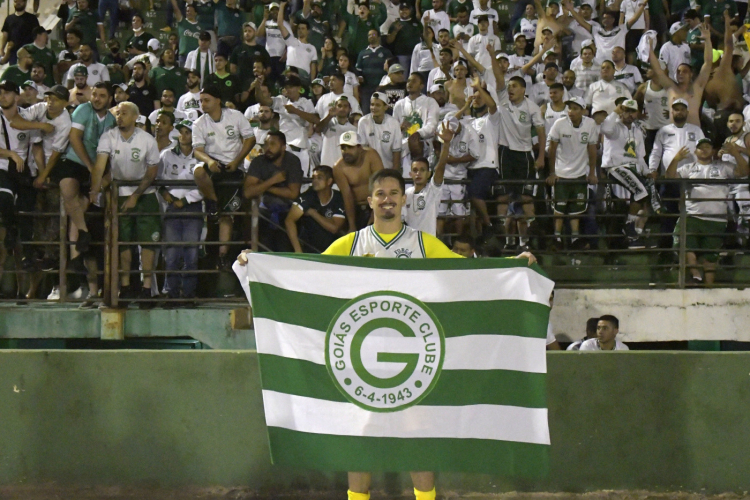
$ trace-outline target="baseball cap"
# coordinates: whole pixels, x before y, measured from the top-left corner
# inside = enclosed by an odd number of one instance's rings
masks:
[[[394,73],[403,72],[405,71],[402,65],[398,64],[393,64],[389,67],[388,72],[389,75]]]
[[[638,111],[638,105],[636,101],[632,99],[630,99],[623,101],[620,107]]]
[[[295,86],[300,87],[302,86],[302,82],[300,78],[298,76],[294,75],[290,75],[285,77],[284,82],[284,87],[291,86]]]
[[[123,83],[121,83],[113,85],[113,92],[115,87],[116,88],[118,87],[123,91],[127,91],[128,87],[127,84]]]
[[[595,45],[593,39],[585,39],[581,44],[581,48],[592,46],[594,46]]]
[[[184,128],[182,127],[187,128],[191,130],[192,132],[193,125],[192,121],[186,119],[182,119],[184,120],[179,121],[175,124],[175,128],[177,129]]]
[[[316,78],[311,82],[311,87],[312,85],[316,85],[325,86],[324,81],[320,78]]]
[[[373,92],[373,94],[371,94],[371,100],[374,99],[378,99],[380,100],[388,106],[389,102],[388,98],[385,93],[379,92]]]
[[[136,120],[136,124],[144,125],[144,127],[147,123],[147,117],[144,115],[139,115],[137,119]]]
[[[686,107],[688,107],[688,101],[682,98],[677,98],[679,99],[675,99],[672,103],[672,107],[674,107],[676,105],[681,104],[685,106]]]
[[[343,101],[349,102],[349,98],[346,94],[342,94],[336,98],[334,102]]]
[[[361,144],[360,143],[357,132],[352,131],[348,131],[341,134],[339,142],[340,145],[356,146]]]
[[[557,64],[553,62],[548,62],[550,63],[546,63],[544,68],[545,70],[548,69],[552,68],[559,69],[558,65]]]
[[[201,89],[200,93],[202,94],[206,94],[216,98],[221,99],[222,97],[219,87],[215,85],[209,85]]]
[[[439,91],[444,90],[444,86],[438,84],[434,84],[430,87],[429,92],[430,94],[434,92],[438,92]]]
[[[73,75],[76,76],[88,76],[88,72],[87,68],[83,65],[78,65],[74,70]]]
[[[509,56],[505,53],[500,52],[502,53],[496,53],[496,59],[503,59],[509,60]]]
[[[35,83],[31,80],[25,80],[21,86],[21,89],[24,89],[28,87],[31,87],[36,89]]]
[[[405,2],[401,2],[399,6],[399,9],[407,9],[411,10],[412,8],[410,4]]]
[[[269,4],[269,10],[273,9],[274,8],[280,8],[280,7],[279,3],[275,2],[273,2]]]
[[[565,101],[566,106],[567,105],[571,104],[575,104],[585,109],[585,104],[582,98],[578,96],[574,96]]]
[[[257,28],[254,22],[248,21],[243,24],[243,28],[248,26],[252,28],[253,28],[253,30],[257,31]]]
[[[19,88],[17,84],[9,80],[3,80],[1,81],[0,82],[0,90],[10,91],[11,92],[15,92],[17,95],[19,92]]]
[[[525,34],[518,32],[520,33],[516,33],[513,37],[514,42],[515,41],[520,37],[526,37]]]
[[[552,33],[553,33],[553,31],[549,26],[545,26],[542,30],[542,34],[544,31],[548,31]]]
[[[705,137],[697,141],[696,147],[698,147],[703,144],[706,143],[711,145],[712,147],[713,145],[711,139]]]
[[[552,50],[549,50],[544,53],[543,59],[545,59],[551,55],[557,57],[557,53],[556,52]]]
[[[671,26],[669,30],[670,35],[674,35],[675,33],[681,29],[686,26],[679,22],[674,22]]]
[[[48,90],[44,95],[53,95],[65,101],[69,101],[70,95],[69,90],[65,86],[61,85],[55,85]]]
[[[153,38],[148,41],[147,46],[148,48],[152,50],[157,51],[160,49],[161,45],[158,39],[154,38]]]

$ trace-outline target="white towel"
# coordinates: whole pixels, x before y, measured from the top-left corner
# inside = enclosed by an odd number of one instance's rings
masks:
[[[648,30],[642,35],[639,43],[637,49],[637,53],[638,59],[645,63],[649,63],[649,40],[653,40],[654,48],[657,44],[657,32],[653,30]]]

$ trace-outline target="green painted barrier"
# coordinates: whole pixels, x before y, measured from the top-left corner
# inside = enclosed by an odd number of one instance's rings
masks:
[[[201,351],[1,351],[0,356],[0,401],[4,428],[0,436],[0,484],[120,485],[172,488],[190,486],[244,486],[263,492],[302,490],[345,491],[344,473],[318,473],[280,468],[270,465],[255,352]],[[548,403],[552,441],[550,477],[542,481],[531,482],[493,476],[439,473],[438,488],[443,491],[471,492],[532,491],[579,491],[609,489],[644,489],[660,491],[746,492],[750,442],[750,386],[748,382],[750,353],[663,352],[617,353],[551,353],[548,357]],[[399,489],[408,486],[408,477],[394,474],[377,474],[373,487]]]

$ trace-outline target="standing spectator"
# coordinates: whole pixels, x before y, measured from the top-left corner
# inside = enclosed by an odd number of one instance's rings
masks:
[[[94,61],[94,53],[92,48],[87,44],[81,44],[79,51],[79,57],[80,61],[72,65],[68,71],[66,82],[68,89],[72,89],[77,68],[83,67],[86,71],[87,80],[86,81],[89,86],[92,86],[99,82],[110,83],[110,77],[109,71],[106,65]]]
[[[661,46],[659,50],[659,60],[666,62],[666,73],[671,78],[676,78],[677,69],[680,64],[691,64],[691,52],[690,47],[686,42],[688,25],[676,21],[669,29],[671,39]]]
[[[449,48],[442,48],[439,53],[439,61],[440,65],[430,70],[427,80],[427,88],[430,89],[437,82],[442,85],[452,76],[453,56],[453,51]]]
[[[33,30],[40,25],[37,18],[33,13],[26,12],[27,0],[13,0],[13,4],[15,12],[7,16],[2,27],[2,39],[0,42],[0,57],[3,63],[7,61],[11,64],[16,64],[16,53],[21,47],[34,42],[34,37]]]
[[[74,84],[71,90],[69,106],[75,107],[90,101],[93,93],[93,87],[88,85],[88,72],[85,66],[79,66],[73,69]],[[99,82],[106,85],[106,82]]]
[[[198,245],[169,245],[169,243],[196,243],[200,240],[203,223],[202,197],[198,189],[187,187],[174,187],[166,186],[158,189],[167,206],[164,220],[165,264],[166,270],[171,271],[166,278],[168,298],[190,301],[195,298],[198,279],[197,275],[189,272],[198,270]],[[180,134],[178,144],[173,148],[161,151],[160,158],[159,180],[193,180],[193,173],[198,161],[193,155],[192,138],[192,120],[182,120],[175,125]],[[174,304],[169,302],[164,307],[170,307]]]
[[[274,82],[281,77],[284,69],[284,63],[281,59],[285,54],[287,48],[277,22],[280,13],[278,3],[273,2],[268,5],[268,10],[264,10],[262,24],[258,27],[257,36],[262,38],[265,37],[266,42],[265,47],[270,58],[271,77]],[[283,21],[288,33],[292,31],[291,27],[287,21]]]
[[[549,173],[547,183],[553,187],[553,203],[555,218],[555,242],[561,249],[562,245],[563,215],[573,216],[568,219],[570,224],[572,247],[583,246],[578,244],[579,232],[579,216],[587,211],[588,184],[598,184],[596,172],[598,134],[597,126],[592,118],[584,116],[585,105],[580,98],[572,98],[565,103],[568,107],[568,117],[558,119],[552,127],[548,137]],[[577,180],[581,184],[557,184],[558,179]]]
[[[653,69],[649,67],[646,74],[647,81],[640,85],[634,95],[634,99],[637,101],[645,116],[644,123],[646,131],[646,150],[651,152],[657,132],[664,126],[670,123],[670,114],[669,97],[667,92],[654,78],[655,73]],[[663,70],[667,68],[666,62],[660,60],[659,64]]]
[[[33,62],[32,58],[26,50],[22,48],[17,51],[17,60],[18,64],[10,66],[2,73],[2,80],[12,82],[20,87],[26,81],[30,79],[30,75]]]
[[[166,149],[170,149],[175,146],[171,135],[174,130],[175,124],[175,117],[173,113],[161,109],[156,111],[156,118],[152,130],[152,134],[156,140],[160,153]]]
[[[144,20],[140,13],[136,13],[132,16],[131,23],[133,34],[128,40],[126,44],[129,53],[133,56],[144,54],[148,52],[148,44],[150,40],[154,38],[153,35],[145,31],[144,26]]]
[[[421,18],[421,22],[424,27],[431,27],[434,33],[438,33],[439,31],[444,29],[450,31],[451,23],[448,13],[445,10],[445,4],[444,0],[433,0],[433,9],[428,10],[423,13]],[[486,4],[487,0],[482,0]]]
[[[582,343],[590,339],[596,339],[597,333],[597,329],[599,318],[589,318],[587,321],[585,331],[585,337],[580,340],[572,342],[566,349],[568,351],[579,351]]]
[[[205,79],[214,72],[214,52],[210,50],[211,36],[209,32],[203,31],[199,36],[199,44],[198,48],[188,53],[185,64],[185,69],[198,71],[199,76],[200,86],[203,86]]]
[[[285,225],[290,242],[295,253],[318,253],[326,248],[337,239],[346,221],[343,200],[339,191],[332,189],[333,181],[333,173],[332,168],[326,165],[316,166],[313,172],[311,188],[301,195],[298,200],[294,202],[285,219]],[[299,231],[297,225],[299,221],[300,226]],[[301,243],[305,244],[304,250]]]
[[[691,9],[686,12],[684,17],[688,31],[686,40],[691,52],[691,59],[690,64],[695,72],[699,72],[705,61],[704,52],[705,43],[706,39],[701,29],[705,27],[703,20],[698,12],[693,9]],[[706,30],[706,35],[710,36],[710,31]]]
[[[525,79],[527,84],[527,88],[530,88],[533,84],[532,75],[527,73],[522,69],[530,62],[532,58],[531,56],[526,54],[526,49],[527,45],[526,36],[522,33],[516,33],[513,38],[514,40],[513,48],[514,52],[508,56],[509,68],[506,77],[509,78],[515,76],[519,76]],[[529,70],[533,74],[533,68]],[[598,77],[598,70],[597,72],[597,79]]]
[[[569,97],[579,97],[585,101],[585,92],[576,86],[576,73],[571,70],[566,70],[563,74],[562,79],[562,83],[564,87],[564,91],[568,93]]]
[[[339,98],[343,96],[347,97],[349,103],[353,112],[361,114],[361,109],[359,103],[352,94],[345,91],[345,77],[340,73],[335,73],[329,77],[329,92],[321,96],[315,106],[315,110],[321,120],[325,118],[329,113],[330,108],[334,107]],[[331,164],[323,163],[330,166]]]
[[[159,66],[152,67],[149,73],[149,78],[150,82],[155,88],[157,95],[162,96],[165,90],[170,90],[175,99],[179,99],[186,91],[186,80],[187,76],[185,70],[176,66],[175,53],[172,48],[168,47],[163,51]]]
[[[580,57],[571,62],[570,69],[575,72],[576,78],[576,87],[582,91],[587,92],[590,85],[600,79],[601,66],[595,63],[595,48],[591,45],[583,45],[581,51]]]
[[[198,70],[187,70],[186,86],[187,90],[178,100],[176,110],[186,114],[186,116],[191,113],[202,112],[200,97],[200,74]]]
[[[240,167],[252,147],[253,134],[250,125],[241,112],[223,107],[221,90],[214,86],[201,89],[200,98],[204,114],[195,121],[193,128],[193,145],[195,158],[202,163],[194,168],[194,179],[206,201],[206,211],[213,215],[219,214],[219,242],[228,242],[231,238],[233,220],[231,216],[222,214],[222,212],[237,212],[241,205],[241,188],[237,186],[214,186],[220,181],[243,181],[244,173]],[[219,249],[219,269],[227,270],[232,263],[227,256],[229,245],[221,245]]]
[[[606,60],[601,65],[600,75],[601,79],[595,82],[587,89],[586,100],[587,105],[590,109],[592,116],[601,111],[605,111],[607,115],[614,111],[616,98],[624,97],[631,100],[632,95],[627,87],[622,83],[615,80],[615,70],[614,63],[610,60]]]
[[[703,0],[700,4],[701,6],[701,13],[704,19],[708,18],[707,23],[711,33],[711,36],[716,38],[716,41],[721,40],[724,35],[724,14],[727,10],[731,19],[738,14],[737,6],[734,1]]]
[[[153,85],[146,80],[146,67],[144,63],[139,61],[135,63],[133,67],[132,82],[128,89],[129,101],[135,103],[141,114],[147,116],[160,107],[159,95]]]
[[[191,0],[187,3],[194,5],[197,13],[197,20],[202,30],[209,32],[209,36],[215,37],[214,29],[215,27],[216,3],[214,0]]]
[[[620,4],[620,12],[619,25],[624,25],[627,20],[636,20],[629,23],[628,30],[625,40],[625,50],[629,56],[631,65],[635,60],[635,55],[637,47],[644,32],[650,29],[650,17],[649,10],[643,7],[648,4],[648,0],[622,0]]]
[[[57,70],[55,74],[55,80],[60,82],[65,86],[65,77],[70,66],[79,60],[79,56],[82,34],[76,27],[67,31],[65,40],[66,42],[66,48],[60,51],[58,55],[58,59]]]
[[[347,11],[342,12],[346,26],[348,26],[349,41],[347,49],[350,54],[359,54],[371,44],[371,32],[374,31],[379,39],[379,27],[385,19],[385,9],[383,8],[382,17],[378,14],[372,13],[368,2],[361,2],[356,7],[357,15],[351,14]],[[383,4],[375,4],[381,7]],[[378,41],[377,46],[381,43]]]
[[[22,46],[31,56],[34,62],[41,64],[45,71],[44,85],[50,87],[55,84],[54,76],[56,69],[57,58],[54,52],[47,46],[50,31],[38,25],[32,32],[35,40],[30,44]]]
[[[315,127],[315,132],[322,134],[321,164],[330,166],[335,164],[342,156],[339,141],[340,136],[345,132],[350,131],[356,132],[358,128],[350,123],[349,118],[352,108],[348,96],[341,96],[334,102],[334,106],[330,107],[327,114]]]
[[[402,67],[407,69],[411,68],[412,48],[421,43],[422,33],[423,29],[419,21],[413,15],[413,8],[408,2],[402,2],[399,6],[399,18],[391,24],[386,40],[389,45],[394,48],[395,56],[399,58],[399,63]]]
[[[277,225],[283,224],[294,202],[299,197],[303,174],[298,157],[286,150],[286,139],[284,133],[279,131],[271,131],[266,136],[263,154],[255,158],[250,164],[244,186],[244,196],[249,199],[260,197],[262,209],[265,215]],[[288,249],[290,244],[287,235],[266,223],[264,218],[262,222],[261,233],[265,243],[273,250]]]
[[[69,16],[64,29],[69,30],[73,28],[79,29],[82,35],[81,43],[88,45],[96,54],[96,43],[97,35],[101,40],[105,40],[104,27],[97,13],[89,9],[90,4],[88,0],[77,0],[77,7],[70,10]]]
[[[177,21],[176,28],[179,38],[179,66],[182,67],[186,66],[187,55],[191,52],[198,49],[200,35],[203,30],[198,22],[196,7],[194,3],[189,3],[185,5],[185,15],[183,16],[176,0],[171,0],[174,14]]]
[[[448,128],[452,133],[452,140],[447,144],[442,144],[442,148],[448,147],[449,153],[445,170],[445,179],[464,182],[467,178],[469,170],[481,155],[479,136],[473,128],[461,123],[454,117],[449,117],[437,126],[438,141],[439,143],[442,130]],[[466,185],[458,184],[443,185],[439,214],[443,217],[449,215],[461,217],[456,222],[456,232],[463,233],[463,216],[467,215],[466,205],[464,201],[466,197]],[[478,210],[480,217],[484,217],[480,210]],[[476,173],[481,174],[486,172],[479,171]],[[486,179],[481,179],[475,185]]]
[[[359,121],[357,130],[360,138],[365,146],[376,151],[379,155],[385,169],[401,169],[402,135],[399,122],[392,116],[386,113],[389,107],[387,96],[379,92],[374,92],[371,98],[370,113],[362,117]]]
[[[473,36],[469,41],[467,51],[480,65],[487,69],[492,68],[492,57],[488,50],[488,46],[492,46],[495,51],[499,51],[501,47],[501,43],[499,37],[492,34],[489,30],[489,21],[487,16],[478,16],[477,23],[479,33]],[[491,72],[487,72],[487,76],[492,79]],[[490,81],[488,84],[494,83]]]
[[[615,47],[612,51],[612,61],[614,62],[615,72],[614,79],[626,86],[631,94],[634,93],[639,84],[643,82],[642,77],[639,69],[633,65],[627,64],[625,57],[625,50],[621,47]]]
[[[469,22],[475,25],[478,25],[478,18],[481,16],[487,16],[489,23],[489,27],[488,29],[490,34],[499,36],[500,32],[498,25],[499,17],[498,12],[489,5],[489,0],[480,0],[475,2],[473,10],[471,12]]]
[[[477,32],[477,28],[475,24],[470,22],[469,17],[469,9],[465,6],[460,6],[457,11],[457,22],[453,25],[452,30],[453,37],[460,42],[465,49],[467,48],[470,38]],[[455,2],[451,2],[451,6],[461,3],[456,0]]]
[[[389,108],[390,107],[394,106],[398,101],[406,96],[406,80],[404,68],[399,64],[396,63],[389,66],[387,79],[389,82],[385,84],[382,84],[375,90],[387,96]],[[390,58],[392,59],[399,60],[396,58]]]
[[[234,108],[239,96],[240,92],[241,83],[238,76],[230,73],[227,68],[228,64],[227,56],[224,53],[218,52],[214,55],[214,65],[215,71],[204,79],[204,86],[215,86],[221,91],[221,98],[224,106]]]
[[[539,106],[550,103],[551,99],[550,94],[554,85],[558,91],[562,91],[561,99],[566,101],[569,96],[563,87],[561,83],[558,83],[559,69],[556,63],[550,62],[545,64],[542,81],[534,84],[531,88],[529,98]]]
[[[105,18],[107,11],[109,11],[110,19],[109,34],[108,38],[101,38],[104,40],[114,39],[118,25],[120,12],[118,0],[98,0],[98,18],[103,21]],[[171,23],[167,24],[171,26]]]
[[[243,34],[244,12],[237,6],[237,0],[219,0],[215,2],[217,5],[217,37],[218,39],[217,52],[228,54],[241,42]]]
[[[403,146],[407,147],[413,159],[424,156],[425,148],[424,141],[429,141],[434,137],[439,115],[439,106],[433,98],[423,95],[424,79],[420,73],[412,73],[407,80],[407,96],[397,102],[394,107],[393,116],[400,124],[403,137]],[[405,157],[402,153],[402,164]]]
[[[254,79],[253,68],[255,61],[260,60],[265,61],[269,61],[270,57],[266,49],[257,43],[256,38],[256,26],[251,22],[246,22],[243,26],[243,42],[234,48],[229,58],[230,66],[230,72],[237,75],[242,85],[243,90],[247,90]]]
[[[119,241],[123,243],[120,247],[120,296],[126,306],[126,300],[136,298],[130,287],[132,255],[131,246],[127,243],[151,241],[157,244],[161,238],[161,222],[159,213],[159,203],[152,183],[156,178],[160,159],[156,139],[134,125],[139,115],[138,107],[132,102],[119,103],[116,115],[117,127],[109,130],[103,134],[97,147],[97,157],[92,174],[92,197],[100,193],[103,175],[108,162],[111,170],[112,179],[116,181],[140,181],[139,186],[120,186],[116,202],[119,212]],[[151,289],[152,272],[154,268],[154,249],[146,245],[142,245],[140,257],[143,275],[143,288],[138,298],[143,299],[139,307],[146,308],[153,307]],[[142,214],[135,216],[127,215],[128,210]]]
[[[316,47],[307,42],[309,30],[309,23],[306,21],[300,21],[297,25],[297,39],[284,25],[283,12],[287,2],[282,2],[282,8],[279,12],[279,17],[277,20],[284,42],[287,46],[287,56],[286,58],[287,68],[292,67],[298,68],[298,72],[301,79],[307,87],[317,74],[317,61],[318,59]]]
[[[324,18],[323,3],[321,0],[304,0],[302,9],[297,12],[295,22],[306,21],[309,29],[308,36],[308,40],[317,50],[319,55],[323,48],[325,39],[330,33],[330,21]]]
[[[619,320],[615,316],[609,315],[604,315],[598,320],[596,331],[596,338],[589,339],[580,344],[579,351],[595,351],[614,350],[616,351],[629,350],[628,346],[615,338],[619,332]]]
[[[617,46],[624,47],[626,44],[627,33],[638,19],[639,19],[645,8],[646,2],[640,3],[637,9],[629,19],[619,25],[615,25],[617,13],[610,11],[605,11],[602,16],[602,22],[601,26],[595,25],[587,21],[573,8],[571,0],[564,0],[566,3],[566,8],[580,25],[592,33],[599,56],[604,59],[611,59],[612,49]]]
[[[388,58],[392,57],[391,52],[380,45],[380,36],[377,29],[371,29],[368,33],[368,46],[358,53],[356,68],[362,75],[364,80],[360,86],[359,97],[361,107],[365,113],[369,112],[370,97],[378,86],[380,81],[386,74],[384,64]]]
[[[361,96],[358,77],[351,71],[353,69],[351,65],[351,59],[349,54],[345,52],[341,52],[338,57],[338,71],[344,75],[345,81],[344,91],[353,94],[359,103]]]
[[[436,66],[435,62],[439,59],[440,55],[441,46],[434,42],[434,33],[431,27],[425,27],[423,34],[423,42],[415,46],[412,53],[410,73],[418,72],[422,75],[424,80],[428,81],[429,74]],[[452,50],[451,55],[452,58]]]

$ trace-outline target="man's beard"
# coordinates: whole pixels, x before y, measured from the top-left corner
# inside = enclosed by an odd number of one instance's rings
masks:
[[[272,153],[268,151],[264,153],[267,159],[271,161],[274,161],[280,157],[283,151],[280,151],[276,153]]]
[[[143,81],[144,77],[144,75],[142,74],[140,75],[133,75],[133,79],[135,82],[139,82]]]
[[[84,89],[86,86],[86,82],[85,82],[82,84],[81,84],[77,82],[75,84],[76,88],[80,89]]]

